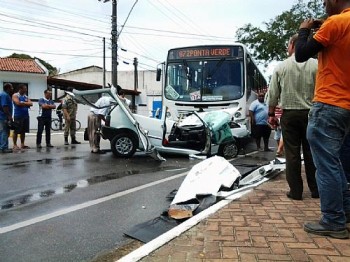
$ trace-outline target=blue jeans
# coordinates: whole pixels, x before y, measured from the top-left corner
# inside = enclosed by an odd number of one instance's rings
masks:
[[[8,142],[9,130],[7,124],[7,120],[0,120],[0,150],[3,150],[8,149]]]
[[[350,132],[349,132],[344,141],[341,149],[340,158],[343,168],[345,174],[347,179],[348,183],[350,183]]]
[[[333,229],[346,229],[346,221],[345,212],[350,214],[350,192],[347,186],[347,181],[340,159],[340,151],[345,137],[349,131],[350,127],[350,111],[342,108],[321,103],[315,103],[310,111],[307,133],[307,138],[309,142],[316,168],[316,176],[320,199],[322,218],[322,222]]]

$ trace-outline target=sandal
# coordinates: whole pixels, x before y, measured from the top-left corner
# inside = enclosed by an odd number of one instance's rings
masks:
[[[20,148],[22,149],[30,149],[30,147],[25,145]]]
[[[13,150],[20,150],[20,148],[16,145],[14,145],[13,148]]]
[[[283,152],[276,152],[276,157],[282,157],[283,156]]]

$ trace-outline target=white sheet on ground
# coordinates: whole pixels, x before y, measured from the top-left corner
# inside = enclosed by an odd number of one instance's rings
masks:
[[[213,156],[195,165],[190,171],[181,185],[176,195],[171,204],[172,205],[182,203],[196,198],[197,195],[212,195],[216,196],[220,188],[223,186],[228,188],[232,186],[235,181],[241,176],[240,172],[231,164],[224,158],[219,156]]]

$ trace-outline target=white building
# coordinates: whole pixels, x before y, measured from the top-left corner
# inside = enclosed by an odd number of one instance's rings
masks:
[[[153,107],[154,101],[161,101],[162,89],[161,82],[156,82],[156,70],[152,71],[138,71],[137,77],[138,79],[137,84],[135,84],[135,71],[118,71],[118,83],[125,91],[126,97],[132,101],[132,91],[137,92],[135,96],[136,113],[144,115],[152,115],[154,110]],[[103,68],[96,66],[89,66],[91,67],[82,68],[58,75],[57,78],[93,84],[99,85],[103,86]],[[107,85],[111,83],[111,72],[107,71],[105,77]]]

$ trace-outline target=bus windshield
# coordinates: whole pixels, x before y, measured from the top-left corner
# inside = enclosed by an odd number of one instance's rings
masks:
[[[227,101],[241,98],[244,94],[243,78],[244,74],[243,65],[243,60],[239,59],[221,58],[215,59],[197,59],[193,60],[185,59],[167,63],[167,75],[165,81],[164,97],[174,101],[191,102]]]

